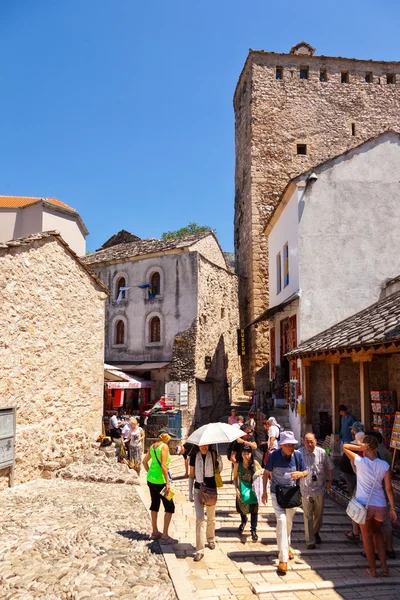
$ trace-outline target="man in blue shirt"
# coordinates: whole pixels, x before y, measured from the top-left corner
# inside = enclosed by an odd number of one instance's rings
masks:
[[[357,421],[357,418],[350,413],[345,405],[341,404],[339,407],[339,412],[341,419],[341,427],[339,437],[342,443],[343,444],[352,442],[353,438],[351,431],[351,427],[353,423]]]
[[[308,473],[304,463],[303,458],[300,452],[295,450],[295,447],[298,442],[291,431],[283,431],[280,436],[280,449],[276,450],[270,454],[265,469],[263,479],[264,489],[262,501],[265,505],[268,499],[267,494],[267,483],[270,478],[272,483],[270,487],[272,504],[276,517],[277,523],[276,528],[277,542],[279,554],[279,559],[278,574],[282,575],[286,574],[288,561],[293,559],[294,555],[290,548],[290,539],[294,515],[297,508],[283,508],[278,504],[276,494],[276,486],[287,487],[292,487],[297,485],[297,480],[301,478],[307,477]]]

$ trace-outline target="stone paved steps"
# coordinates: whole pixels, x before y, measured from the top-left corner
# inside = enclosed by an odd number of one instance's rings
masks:
[[[361,557],[357,560],[341,561],[329,564],[320,562],[295,563],[294,565],[292,560],[290,566],[290,571],[298,571],[311,570],[319,573],[322,571],[327,571],[339,569],[344,572],[347,569],[368,569],[368,564],[365,558]],[[258,573],[276,572],[277,564],[273,565],[245,566],[241,567],[238,565],[241,572],[246,575]],[[400,567],[400,560],[388,560],[387,563],[389,568]]]
[[[347,588],[359,588],[366,587],[366,593],[370,587],[379,586],[380,594],[374,597],[376,598],[380,596],[386,599],[385,592],[385,586],[396,589],[394,586],[400,585],[400,577],[392,578],[381,577],[373,578],[366,575],[363,577],[355,577],[346,579],[324,580],[312,582],[285,583],[276,585],[270,584],[252,584],[251,586],[255,594],[257,594],[260,600],[271,600],[271,594],[282,592],[286,594],[290,593],[310,591],[335,590]]]

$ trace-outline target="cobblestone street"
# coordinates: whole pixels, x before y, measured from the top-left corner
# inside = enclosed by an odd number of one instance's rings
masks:
[[[159,553],[159,545],[149,542],[150,521],[145,509],[136,492],[138,486],[110,483],[89,483],[55,479],[33,481],[0,493],[0,600],[97,600],[116,597],[120,600],[175,600],[175,595],[163,558]]]
[[[389,560],[390,577],[373,579],[365,574],[367,563],[362,554],[362,544],[354,544],[345,540],[344,533],[349,530],[349,521],[343,508],[327,498],[325,505],[324,522],[321,532],[322,545],[315,550],[307,550],[304,541],[304,528],[301,509],[296,516],[293,529],[292,542],[296,557],[290,564],[288,574],[282,578],[276,574],[277,559],[275,537],[275,517],[271,504],[261,508],[258,530],[259,542],[251,542],[249,525],[241,537],[237,531],[240,520],[235,510],[234,489],[230,482],[229,464],[225,456],[223,477],[225,484],[219,494],[216,515],[217,520],[216,547],[213,551],[206,549],[204,560],[195,563],[191,557],[194,550],[195,530],[194,506],[187,500],[188,480],[183,478],[184,468],[182,457],[172,457],[171,468],[174,478],[174,487],[179,490],[171,534],[181,542],[172,548],[163,549],[167,563],[179,600],[212,598],[224,600],[324,600],[379,598],[383,600],[396,600],[399,596],[397,587],[400,583],[400,559]],[[141,496],[148,507],[149,503],[144,475],[142,476]]]

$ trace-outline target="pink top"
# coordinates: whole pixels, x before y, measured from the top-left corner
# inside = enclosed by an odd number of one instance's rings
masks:
[[[233,425],[233,424],[237,424],[238,422],[237,418],[232,416],[231,415],[228,419],[228,424]]]

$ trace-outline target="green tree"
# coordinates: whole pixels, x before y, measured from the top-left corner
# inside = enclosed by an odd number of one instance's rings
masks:
[[[183,237],[189,235],[195,234],[208,231],[213,231],[212,228],[206,225],[198,225],[197,223],[191,222],[186,226],[174,231],[167,231],[162,234],[162,240],[173,239]]]

